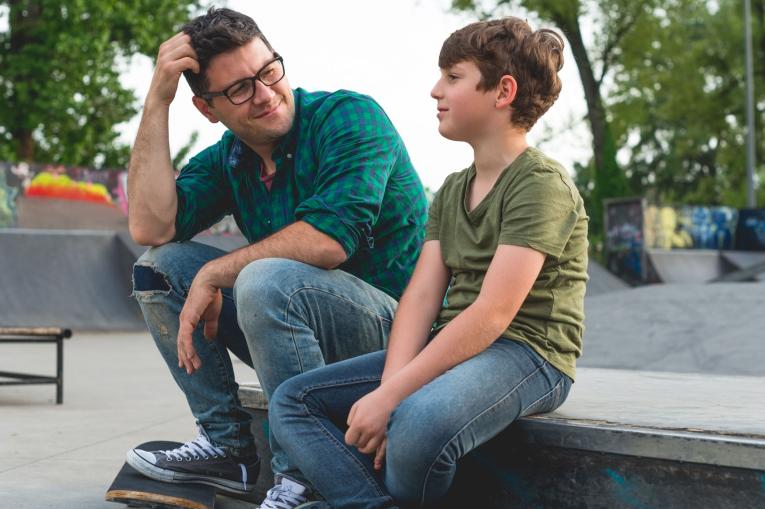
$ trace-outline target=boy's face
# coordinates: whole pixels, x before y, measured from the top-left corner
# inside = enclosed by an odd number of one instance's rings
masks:
[[[237,105],[232,104],[227,98],[222,96],[214,97],[209,105],[201,99],[195,103],[202,113],[212,122],[221,122],[250,146],[272,145],[287,133],[291,127],[295,113],[294,98],[286,76],[273,85],[267,86],[258,80],[255,95],[247,102]],[[238,81],[256,74],[275,56],[260,38],[256,38],[245,45],[214,57],[209,63],[206,73],[209,84],[209,90],[213,92],[221,91]]]
[[[439,133],[450,140],[470,142],[481,138],[493,125],[493,119],[496,115],[496,97],[492,90],[479,90],[478,86],[482,77],[481,72],[473,61],[462,61],[446,69],[441,69],[441,76],[431,91],[431,95],[437,102],[439,125]]]

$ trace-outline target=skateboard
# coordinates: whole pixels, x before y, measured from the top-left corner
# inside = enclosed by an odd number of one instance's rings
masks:
[[[125,463],[113,481],[106,494],[105,500],[122,503],[132,508],[163,509],[213,509],[216,497],[216,489],[212,486],[196,483],[173,483],[155,480],[148,478]],[[139,445],[138,448],[148,450],[163,450],[174,449],[183,445],[182,443],[165,441],[153,441]]]

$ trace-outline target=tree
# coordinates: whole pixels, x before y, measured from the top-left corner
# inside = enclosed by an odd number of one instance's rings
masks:
[[[118,142],[115,126],[132,118],[138,111],[137,100],[133,92],[124,88],[119,82],[120,66],[130,56],[139,52],[154,57],[161,42],[169,37],[199,9],[200,0],[135,0],[120,2],[101,0],[0,0],[0,14],[4,8],[9,28],[0,35],[0,159],[12,161],[35,161],[97,167],[124,167],[127,163],[129,147]]]
[[[745,120],[743,12],[742,1],[725,0],[716,4],[695,0],[674,0],[653,14],[656,21],[627,39],[622,57],[622,72],[615,76],[610,109],[614,119],[615,132],[630,163],[628,174],[633,188],[663,203],[718,205],[744,207],[746,203],[746,176],[744,150]],[[765,133],[763,129],[762,112],[765,101],[765,0],[753,0],[755,103],[760,104],[755,126],[758,157],[761,169],[765,150]],[[765,199],[765,187],[761,186],[759,204]]]

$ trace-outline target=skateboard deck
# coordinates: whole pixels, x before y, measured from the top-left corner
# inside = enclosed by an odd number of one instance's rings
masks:
[[[115,478],[105,495],[106,500],[125,504],[129,507],[134,508],[167,509],[214,509],[216,495],[216,489],[211,486],[195,483],[173,483],[154,480],[145,476],[125,463]],[[139,445],[138,448],[148,450],[163,450],[174,449],[183,445],[182,443],[165,441],[154,441]]]

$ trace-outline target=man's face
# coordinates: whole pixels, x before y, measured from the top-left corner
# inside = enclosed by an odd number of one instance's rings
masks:
[[[482,136],[489,127],[496,111],[495,105],[496,99],[493,91],[484,91],[477,88],[482,76],[477,66],[471,61],[462,61],[446,69],[441,69],[441,76],[431,91],[431,95],[437,102],[439,125],[439,134],[451,140],[469,142]]]
[[[209,105],[199,98],[194,103],[211,122],[220,121],[253,149],[262,148],[272,148],[281,137],[285,136],[292,126],[295,114],[294,97],[286,76],[272,86],[267,86],[256,80],[256,93],[250,100],[236,106],[223,96],[214,97]],[[209,64],[206,72],[210,92],[222,91],[237,81],[253,76],[275,57],[259,37],[245,45],[214,57]]]

